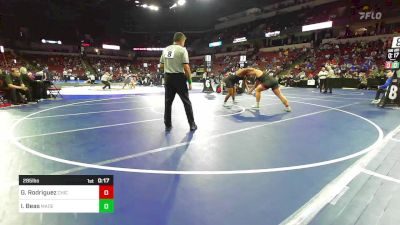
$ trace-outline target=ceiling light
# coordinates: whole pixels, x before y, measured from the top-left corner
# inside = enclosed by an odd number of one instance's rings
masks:
[[[152,10],[157,11],[159,10],[159,7],[157,6],[151,5],[147,7]]]
[[[185,0],[178,0],[178,2],[177,2],[179,6],[183,6],[186,2]]]

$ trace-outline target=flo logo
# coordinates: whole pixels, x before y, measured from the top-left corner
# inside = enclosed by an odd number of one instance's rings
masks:
[[[382,14],[381,12],[377,12],[371,11],[369,12],[359,12],[360,16],[360,20],[369,20],[367,19],[380,20],[382,18]]]
[[[380,20],[382,18],[382,14],[381,12],[377,12],[373,10],[368,6],[364,6],[362,10],[362,12],[359,12],[360,18],[360,20],[366,20],[370,19],[375,20]]]

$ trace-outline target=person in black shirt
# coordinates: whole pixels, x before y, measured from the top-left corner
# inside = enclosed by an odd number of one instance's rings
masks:
[[[29,100],[31,98],[29,90],[23,83],[20,77],[20,73],[18,69],[16,68],[12,68],[12,70],[11,74],[5,74],[5,81],[7,85],[8,91],[7,96],[9,100],[10,100],[12,104],[17,105],[21,103],[26,103],[26,101],[23,97],[24,94]]]

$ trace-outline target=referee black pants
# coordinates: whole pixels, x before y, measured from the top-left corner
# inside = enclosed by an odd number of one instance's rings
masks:
[[[320,79],[320,85],[319,83],[320,87],[320,91],[321,93],[324,88],[324,92],[327,92],[327,78],[323,79]]]
[[[333,79],[335,78],[327,78],[326,80],[326,84],[325,93],[329,88],[329,93],[332,93],[332,87]]]
[[[183,102],[187,118],[190,125],[194,124],[194,119],[192,105],[189,96],[188,88],[186,83],[187,79],[183,73],[167,73],[165,76],[165,103],[164,122],[166,127],[172,126],[171,117],[172,104],[174,100],[176,94],[178,94],[182,101]]]

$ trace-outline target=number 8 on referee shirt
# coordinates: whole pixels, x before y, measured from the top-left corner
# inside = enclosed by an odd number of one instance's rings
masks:
[[[165,58],[172,59],[174,58],[174,52],[175,54],[174,50],[168,50],[170,51],[166,51]]]

